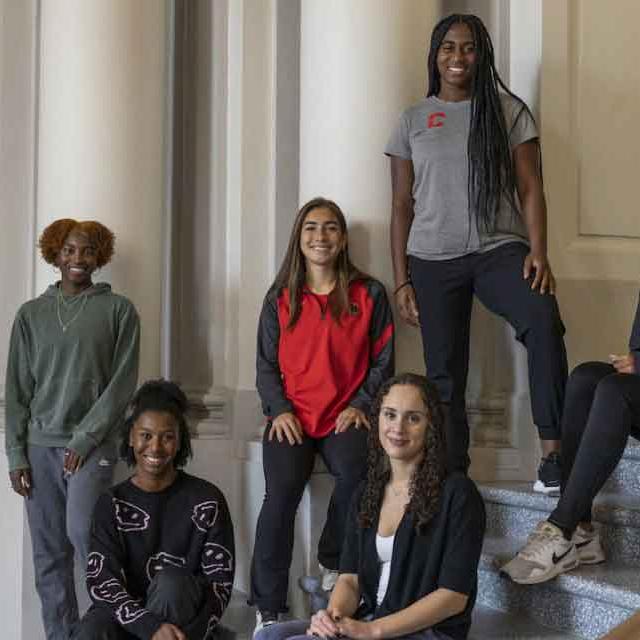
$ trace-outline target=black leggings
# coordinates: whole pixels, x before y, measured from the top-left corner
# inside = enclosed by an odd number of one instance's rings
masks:
[[[563,472],[561,497],[549,520],[567,532],[572,533],[580,522],[590,522],[593,500],[606,482],[622,457],[629,435],[640,440],[640,376],[633,374],[619,374],[611,365],[599,362],[587,362],[575,368],[568,380],[562,424],[562,466]]]
[[[567,374],[567,361],[563,337],[564,329],[555,296],[541,294],[531,289],[531,282],[523,279],[523,264],[529,248],[521,243],[510,243],[484,253],[477,253],[450,260],[431,261],[410,257],[410,271],[417,298],[427,374],[437,386],[447,415],[446,432],[448,465],[450,469],[466,471],[468,467],[469,428],[465,404],[465,395],[469,362],[470,324],[474,293],[486,308],[507,320],[516,332],[516,337],[527,348],[529,381],[533,418],[542,440],[560,440],[560,425]]]
[[[145,607],[165,621],[184,629],[196,616],[203,604],[207,588],[200,579],[174,567],[166,567],[155,576],[148,589]],[[72,640],[135,640],[136,636],[127,632],[115,619],[111,611],[105,607],[93,605],[78,624],[72,636]]]
[[[278,612],[286,611],[289,572],[294,542],[294,528],[296,511],[314,466],[315,454],[319,454],[336,481],[329,505],[326,522],[319,542],[318,559],[323,566],[329,569],[337,569],[352,494],[365,475],[367,455],[367,430],[351,427],[345,432],[338,434],[332,433],[323,438],[315,439],[304,435],[302,445],[290,445],[287,441],[280,443],[276,440],[268,441],[268,426],[263,437],[263,463],[265,479],[265,496],[257,525],[251,572],[251,603],[263,610]]]

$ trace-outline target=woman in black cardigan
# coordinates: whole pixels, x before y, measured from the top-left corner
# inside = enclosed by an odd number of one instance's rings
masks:
[[[411,636],[423,640],[463,639],[467,637],[476,592],[477,570],[485,524],[484,504],[473,482],[460,473],[445,476],[443,419],[436,388],[423,376],[407,373],[395,377],[382,386],[373,409],[367,479],[354,496],[340,566],[340,575],[327,607],[314,615],[310,623],[293,621],[267,627],[256,636],[256,640],[281,640],[306,633],[323,637],[341,636],[361,640]]]

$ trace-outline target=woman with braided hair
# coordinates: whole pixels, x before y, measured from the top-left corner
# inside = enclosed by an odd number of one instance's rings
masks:
[[[78,606],[74,584],[74,554],[81,567],[86,567],[92,510],[99,495],[111,485],[117,456],[115,437],[122,415],[137,382],[139,351],[139,323],[137,311],[129,300],[112,292],[108,283],[93,283],[93,272],[110,262],[114,248],[114,234],[99,222],[59,219],[43,230],[39,244],[42,258],[59,270],[61,279],[38,297],[26,303],[18,310],[12,330],[6,376],[6,419],[5,442],[13,491],[24,498],[32,541],[36,587],[41,601],[46,640],[67,640],[78,618]]]
[[[474,293],[489,310],[507,319],[527,350],[532,413],[542,443],[543,457],[534,489],[546,493],[557,493],[560,485],[560,422],[567,371],[564,331],[555,295],[555,281],[547,256],[546,207],[542,184],[539,136],[533,116],[523,101],[507,89],[495,67],[492,43],[483,22],[475,16],[455,14],[441,20],[433,30],[428,60],[429,86],[427,97],[404,112],[384,152],[390,157],[393,197],[390,229],[395,281],[395,298],[401,317],[408,323],[421,328],[427,372],[439,389],[447,417],[447,462],[451,469],[468,469],[469,428],[464,404],[468,367],[471,311]]]

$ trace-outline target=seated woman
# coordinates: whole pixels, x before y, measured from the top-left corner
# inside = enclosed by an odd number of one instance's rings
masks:
[[[224,495],[215,485],[178,470],[191,455],[190,436],[186,420],[187,398],[177,385],[163,380],[146,382],[138,391],[131,402],[123,433],[121,453],[130,466],[136,464],[133,476],[102,495],[96,504],[87,569],[87,587],[94,604],[81,621],[73,638],[79,640],[121,640],[137,638],[156,640],[185,640],[189,638],[210,638],[230,599],[234,577],[234,542],[233,529]]]
[[[366,474],[367,414],[381,384],[393,374],[393,320],[383,284],[358,270],[350,259],[346,218],[337,203],[324,198],[313,198],[301,208],[293,224],[288,248],[279,272],[264,301],[258,329],[257,358],[257,387],[267,421],[263,439],[263,461],[266,494],[257,523],[252,563],[250,603],[257,607],[255,632],[277,622],[281,613],[287,611],[288,582],[293,550],[296,512],[318,454],[336,481],[317,549],[324,590],[329,591],[335,584],[349,506],[353,493]]]
[[[424,640],[465,639],[467,635],[476,594],[477,572],[485,524],[483,502],[473,482],[460,472],[446,477],[444,469],[443,415],[435,386],[422,376],[405,372],[382,385],[374,405],[369,443],[367,479],[354,495],[340,565],[340,574],[326,610],[317,611],[310,623],[292,621],[266,627],[256,636],[256,640],[282,640],[306,633],[326,637],[344,636],[360,640],[408,636]]]
[[[622,458],[629,435],[640,440],[640,317],[640,305],[639,301],[629,343],[630,354],[610,356],[611,364],[590,361],[575,368],[568,381],[562,423],[562,493],[556,507],[547,520],[539,523],[524,547],[502,570],[516,582],[522,584],[534,584],[546,581],[581,564],[596,564],[606,560],[598,531],[591,522],[593,501]]]

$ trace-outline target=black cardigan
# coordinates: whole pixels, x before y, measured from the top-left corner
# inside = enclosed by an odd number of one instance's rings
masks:
[[[388,588],[381,605],[376,608],[376,596],[380,571],[375,539],[378,527],[361,528],[357,518],[364,485],[355,493],[350,512],[340,566],[340,573],[357,574],[363,602],[355,617],[373,616],[379,618],[399,611],[439,588],[445,588],[470,596],[464,612],[437,623],[433,629],[456,639],[466,639],[471,622],[471,612],[475,602],[477,583],[477,570],[485,528],[485,513],[483,501],[473,482],[462,474],[456,473],[448,477],[443,488],[438,511],[423,535],[417,534],[411,514],[405,514],[395,534]]]

